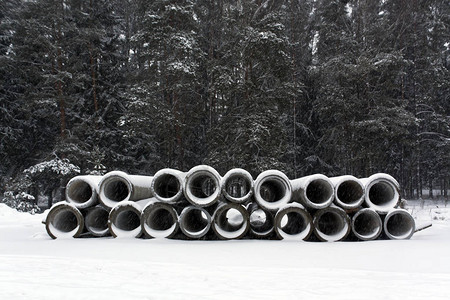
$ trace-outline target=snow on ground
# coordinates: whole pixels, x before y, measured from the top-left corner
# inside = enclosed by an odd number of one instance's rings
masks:
[[[0,299],[300,299],[304,298],[313,299],[448,299],[450,294],[450,207],[433,203],[410,202],[408,208],[416,218],[419,226],[432,220],[432,227],[416,233],[411,240],[397,241],[383,240],[367,242],[348,242],[326,243],[246,240],[232,241],[189,241],[98,238],[94,239],[50,239],[41,223],[43,216],[20,213],[0,203]]]

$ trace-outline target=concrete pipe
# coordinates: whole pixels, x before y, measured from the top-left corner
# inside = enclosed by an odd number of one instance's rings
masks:
[[[158,171],[154,176],[152,181],[151,188],[156,199],[162,202],[169,203],[173,204],[179,201],[183,195],[183,182],[187,173],[173,169],[167,168]]]
[[[287,203],[291,201],[292,191],[291,183],[286,175],[280,171],[276,170],[268,170],[259,174],[255,182],[254,189],[254,194],[256,202],[263,208],[271,211],[275,211],[286,205]]]
[[[407,211],[403,209],[395,209],[388,212],[384,220],[384,231],[388,238],[396,240],[407,239],[411,238],[415,231],[415,223],[414,219],[411,214]]]
[[[169,238],[173,237],[176,233],[178,229],[178,215],[174,208],[170,204],[156,201],[152,201],[146,205],[142,212],[141,217],[141,226],[143,231],[147,237],[152,238]]]
[[[361,179],[362,182],[365,186],[365,203],[368,207],[373,209],[381,214],[386,214],[396,206],[400,198],[399,190],[400,190],[398,182],[391,176],[387,174],[381,173],[377,173],[367,178]]]
[[[134,202],[128,201],[123,201],[116,205],[109,213],[108,226],[111,233],[114,237],[126,238],[139,237],[142,233],[140,217],[141,215],[141,206]]]
[[[211,216],[204,208],[195,206],[186,206],[182,211],[180,215],[179,222],[180,228],[184,235],[192,239],[199,239],[207,234],[211,226]]]
[[[331,206],[320,210],[316,212],[313,219],[314,231],[319,240],[329,242],[333,242],[342,240],[346,238],[350,232],[351,228],[351,222],[349,217],[343,209],[336,206]]]
[[[353,216],[351,225],[352,231],[357,238],[364,241],[373,240],[377,239],[382,232],[383,224],[381,218],[378,213],[374,210],[369,208],[364,208],[356,212],[354,216]]]
[[[183,190],[185,196],[188,201],[192,204],[196,206],[204,207],[209,206],[217,202],[220,196],[221,191],[220,187],[221,177],[217,171],[213,168],[209,166],[203,165],[198,166],[194,167],[187,173],[184,181]]]
[[[86,213],[85,218],[85,227],[92,235],[97,237],[106,236],[110,234],[108,226],[109,211],[102,206],[98,205],[97,206],[89,208]]]
[[[330,206],[334,199],[334,186],[330,179],[326,176],[322,174],[316,174],[307,176],[290,181],[292,186],[293,192],[293,199],[299,202],[308,208],[317,209],[322,209]]]
[[[80,211],[72,204],[63,202],[59,202],[50,209],[44,222],[48,234],[52,239],[63,238],[74,238],[78,237],[82,234],[84,227],[84,219]]]
[[[221,187],[222,193],[226,199],[234,203],[238,203],[242,204],[249,200],[253,193],[253,189],[254,183],[253,179],[250,173],[243,169],[235,168],[228,171],[222,179],[221,183]]]
[[[98,202],[98,196],[97,198],[98,190],[98,186],[103,176],[87,175],[81,175],[72,178],[66,185],[65,193],[67,202],[72,203],[76,207],[80,209],[95,206]]]
[[[290,203],[284,207],[279,210],[275,216],[275,223],[274,228],[277,235],[280,239],[293,240],[307,240],[310,236],[313,230],[312,221],[312,217],[305,209],[301,204],[297,203]]]
[[[339,206],[345,210],[352,210],[356,209],[361,206],[364,201],[364,186],[362,182],[357,178],[348,174],[343,176],[330,178],[331,182],[333,183],[335,196],[335,205]]]
[[[269,236],[273,232],[274,228],[274,219],[273,214],[269,211],[262,208],[256,203],[251,203],[247,206],[247,210],[249,215],[250,231],[254,237],[261,238]]]
[[[249,221],[249,217],[246,209],[242,205],[234,203],[221,203],[215,211],[213,216],[212,227],[218,238],[223,239],[238,239],[243,237],[247,232],[250,226]]]
[[[110,209],[119,203],[125,201],[136,201],[152,197],[151,185],[153,177],[151,176],[132,175],[119,171],[112,171],[103,176],[103,177],[99,184],[99,194],[100,202],[106,207]]]

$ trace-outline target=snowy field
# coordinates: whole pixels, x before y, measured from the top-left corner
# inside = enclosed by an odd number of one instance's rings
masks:
[[[43,215],[32,215],[18,212],[0,203],[0,299],[307,299],[395,299],[450,299],[450,205],[416,202],[408,202],[408,208],[416,218],[417,225],[433,222],[432,227],[416,233],[411,240],[396,241],[384,240],[365,242],[348,242],[326,243],[246,240],[234,241],[191,241],[99,238],[95,239],[50,239],[41,223]]]

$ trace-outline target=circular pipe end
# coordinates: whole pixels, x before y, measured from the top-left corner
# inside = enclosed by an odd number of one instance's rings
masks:
[[[108,222],[109,212],[108,210],[101,206],[96,206],[88,209],[85,218],[85,226],[88,231],[94,236],[105,236],[109,234]]]
[[[373,175],[368,178],[365,190],[365,202],[368,207],[373,209],[381,214],[386,214],[396,206],[398,202],[400,197],[399,190],[399,185],[397,181],[391,176],[387,174],[382,173],[378,173]]]
[[[76,207],[80,209],[89,207],[94,205],[97,201],[97,195],[96,186],[95,186],[87,180],[85,176],[75,176],[67,183],[65,193],[67,202],[71,203]]]
[[[291,184],[287,176],[283,173],[277,170],[268,170],[263,172],[258,176],[256,180],[254,189],[256,202],[262,207],[269,210],[274,211],[279,209],[289,203],[291,199],[292,193],[292,189]]]
[[[220,187],[221,178],[218,172],[213,168],[209,166],[204,165],[200,165],[193,168],[187,173],[184,181],[183,190],[186,198],[191,204],[202,207],[210,206],[218,201],[221,192]]]
[[[335,193],[335,200],[336,204],[346,210],[354,209],[360,207],[364,201],[364,186],[360,180],[352,176],[344,176],[341,180],[334,185]]]
[[[386,216],[384,222],[384,231],[388,238],[393,240],[410,239],[415,231],[415,223],[414,219],[409,212],[403,209],[396,209],[390,211]]]
[[[136,203],[128,201],[124,201],[115,206],[110,212],[109,216],[108,225],[110,231],[114,238],[118,238],[116,237],[124,238],[139,237],[142,233],[140,217],[141,213],[140,207]]]
[[[350,232],[351,228],[351,224],[350,219],[343,209],[336,207],[327,207],[316,212],[313,219],[314,231],[316,235],[321,241],[332,242],[338,241],[342,240],[346,238]]]
[[[204,208],[193,206],[188,206],[183,209],[180,215],[179,223],[181,231],[189,238],[194,239],[199,239],[207,234],[211,226],[211,216]]]
[[[83,231],[84,227],[84,220],[82,215],[80,211],[73,205],[68,203],[61,202],[54,205],[50,210],[47,215],[45,223],[47,232],[52,239],[63,238],[75,238],[80,236]]]
[[[381,219],[378,213],[372,209],[368,208],[364,208],[355,213],[352,219],[352,231],[357,238],[364,241],[373,240],[377,239],[382,232],[383,224]]]
[[[218,207],[214,213],[212,223],[212,227],[217,236],[221,239],[238,239],[243,237],[247,232],[250,226],[249,221],[249,217],[246,209],[241,205],[233,203],[227,203]]]
[[[117,171],[113,171],[105,175],[99,184],[99,198],[101,203],[106,207],[110,209],[117,205],[118,203],[123,202],[129,200],[133,191],[133,186],[129,179],[127,174],[123,172]]]
[[[228,171],[222,179],[221,187],[222,193],[229,201],[236,203],[243,203],[247,201],[251,197],[253,193],[253,188],[254,184],[253,179],[250,173],[243,169],[236,168]]]
[[[162,202],[169,203],[175,203],[182,196],[183,192],[182,188],[183,184],[183,181],[180,175],[182,172],[172,169],[162,169],[157,172],[154,176],[152,181],[151,188],[156,199]]]
[[[154,202],[148,204],[144,209],[141,216],[141,226],[143,231],[147,237],[154,238],[170,238],[177,232],[178,228],[178,216],[174,208],[170,205],[166,203],[158,202]]]
[[[252,203],[246,208],[249,214],[250,230],[252,234],[256,237],[260,238],[262,237],[266,237],[271,234],[274,230],[274,217],[271,212],[260,207],[256,203]]]
[[[310,214],[305,210],[303,206],[296,204],[291,204],[283,208],[278,211],[275,217],[275,224],[274,228],[277,235],[280,239],[293,240],[307,240],[310,236],[313,230],[312,218]]]
[[[304,188],[301,192],[301,197],[303,201],[306,206],[315,209],[322,209],[330,206],[334,199],[334,187],[332,183],[328,177],[324,175],[320,174],[309,176]]]

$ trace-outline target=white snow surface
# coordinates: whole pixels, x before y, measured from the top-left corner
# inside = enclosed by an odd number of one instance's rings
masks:
[[[431,221],[434,226],[416,233],[410,240],[381,240],[365,242],[340,242],[332,243],[285,241],[242,240],[230,241],[190,241],[155,239],[145,240],[139,239],[88,238],[51,240],[41,222],[43,216],[20,213],[0,203],[0,299],[334,299],[448,299],[450,292],[450,206],[431,204],[418,205],[408,203],[408,208],[417,219],[418,227]]]

